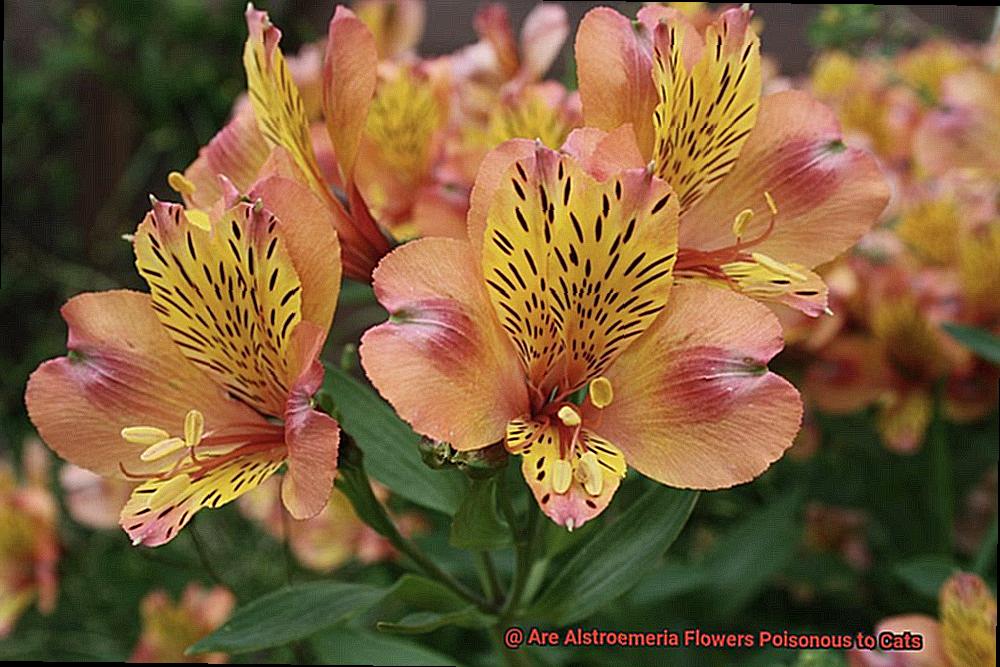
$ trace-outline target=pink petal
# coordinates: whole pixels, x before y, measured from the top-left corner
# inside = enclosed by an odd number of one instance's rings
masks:
[[[225,175],[241,192],[249,188],[267,158],[270,151],[258,128],[252,108],[248,105],[243,105],[226,126],[216,134],[208,144],[199,150],[198,158],[185,170],[184,175],[195,187],[193,192],[185,195],[185,199],[190,205],[203,210],[209,210],[223,194],[218,175]]]
[[[609,8],[599,7],[588,12],[581,22],[576,37],[575,50],[578,67],[579,90],[582,102],[585,125],[609,131],[627,123],[631,123],[644,158],[648,160],[652,153],[654,138],[652,118],[657,98],[652,76],[651,48],[646,37],[640,38],[629,19]]]
[[[72,355],[44,362],[30,377],[26,393],[28,414],[45,442],[64,459],[102,475],[121,477],[120,464],[133,473],[149,472],[159,464],[142,463],[138,458],[144,446],[126,443],[119,434],[125,426],[154,426],[172,433],[183,433],[184,417],[191,408],[202,411],[210,428],[232,423],[252,423],[262,421],[256,412],[229,398],[216,384],[184,358],[159,323],[147,295],[126,291],[81,294],[68,302],[61,311],[69,327],[67,346]]]
[[[340,430],[336,421],[328,415],[311,407],[312,396],[323,383],[323,366],[318,360],[327,331],[305,320],[299,324],[293,334],[291,367],[297,371],[297,379],[291,389],[285,413],[285,439],[288,450],[287,470],[282,483],[282,501],[295,519],[306,519],[317,515],[328,502],[336,472]]]
[[[777,205],[778,213],[774,229],[768,238],[752,249],[786,263],[793,262],[812,268],[833,258],[855,243],[877,220],[888,200],[889,189],[874,159],[865,152],[844,146],[841,140],[839,124],[831,110],[801,91],[786,91],[762,98],[758,119],[733,171],[683,216],[680,229],[680,247],[711,251],[734,243],[732,228],[734,217],[747,207],[759,213],[745,228],[744,238],[754,238],[766,228],[769,218],[764,193],[769,192]]]
[[[716,489],[746,482],[759,475],[791,445],[801,423],[802,407],[797,391],[786,380],[766,370],[766,363],[782,348],[781,327],[767,307],[728,290],[699,284],[675,284],[666,308],[653,325],[618,360],[605,374],[614,388],[614,401],[601,412],[591,407],[583,420],[622,450],[629,465],[659,482],[683,488]]]
[[[390,314],[390,321],[370,329],[363,337],[360,351],[362,363],[372,383],[417,432],[465,450],[486,446],[502,439],[507,421],[528,411],[528,400],[523,375],[513,349],[496,321],[470,248],[466,242],[440,238],[429,238],[408,243],[389,254],[376,269],[374,285],[378,299]]]
[[[522,26],[520,39],[522,52],[521,63],[522,76],[532,81],[541,79],[549,69],[561,50],[569,33],[569,26],[566,11],[561,5],[538,3],[527,15]]]
[[[375,90],[378,55],[374,38],[367,26],[346,7],[338,6],[329,25],[328,38],[323,71],[323,109],[328,131],[336,154],[339,159],[344,183],[351,179],[362,131]]]

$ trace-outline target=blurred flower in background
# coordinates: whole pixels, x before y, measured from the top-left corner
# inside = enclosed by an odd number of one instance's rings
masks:
[[[0,639],[10,633],[19,616],[34,603],[42,613],[49,614],[54,610],[58,591],[58,575],[57,568],[60,548],[56,529],[58,514],[57,504],[49,489],[49,456],[43,444],[36,438],[31,438],[24,445],[22,451],[22,476],[19,482],[9,461],[0,461]]]
[[[141,603],[142,632],[138,642],[128,661],[138,663],[201,663],[220,664],[228,662],[228,656],[223,653],[207,653],[186,655],[187,648],[222,625],[233,610],[236,600],[232,593],[221,587],[206,588],[192,582],[186,586],[179,600],[175,603],[165,590],[155,590],[145,596]]]

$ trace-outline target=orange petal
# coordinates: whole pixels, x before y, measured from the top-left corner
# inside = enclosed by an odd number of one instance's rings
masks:
[[[507,421],[528,411],[528,399],[524,380],[515,354],[496,321],[468,243],[449,239],[431,238],[410,242],[391,252],[376,269],[374,285],[378,299],[390,314],[390,320],[366,332],[360,350],[362,365],[375,387],[419,433],[465,450],[479,448],[501,440]]]
[[[468,234],[477,262],[481,256],[487,221],[487,216],[496,191],[503,181],[509,168],[517,161],[533,154],[536,148],[535,142],[525,139],[513,139],[505,142],[487,154],[481,163],[471,192],[468,219]]]
[[[361,135],[375,91],[378,56],[374,37],[368,27],[346,7],[338,6],[329,25],[328,38],[324,61],[323,82],[323,112],[336,156],[339,160],[343,182],[351,180]]]
[[[798,392],[784,379],[766,370],[766,363],[782,348],[781,327],[768,308],[731,291],[699,284],[680,284],[673,287],[668,306],[647,332],[634,343],[605,374],[614,388],[614,402],[600,411],[590,408],[584,416],[584,423],[601,423],[597,430],[624,452],[629,465],[663,484],[685,488],[716,489],[746,482],[759,475],[791,445],[801,423],[802,407]]]
[[[609,8],[599,7],[588,12],[579,25],[575,46],[579,85],[585,125],[611,131],[626,123],[631,123],[644,159],[648,160],[652,154],[654,140],[653,113],[657,103],[657,95],[652,76],[652,62],[648,31],[642,27],[643,34],[639,36],[629,19]]]
[[[604,180],[612,174],[626,169],[641,168],[645,166],[642,155],[636,143],[635,135],[630,123],[610,132],[588,127],[573,130],[567,138],[561,150],[576,158],[584,166],[585,170],[599,180]]]
[[[808,367],[802,388],[809,401],[822,411],[837,414],[848,414],[859,410],[877,400],[888,388],[891,376],[880,345],[874,340],[857,335],[844,335],[837,338],[818,353],[816,359]]]
[[[566,11],[561,5],[540,3],[536,5],[525,18],[522,25],[520,38],[521,46],[521,75],[528,80],[540,80],[549,69],[561,50],[569,33],[569,26]]]
[[[372,32],[376,42],[380,59],[391,59],[413,49],[419,43],[424,31],[426,20],[426,10],[423,0],[361,0],[353,5],[358,16]]]
[[[199,150],[198,158],[185,170],[184,175],[195,187],[192,193],[183,193],[188,204],[203,210],[209,210],[223,194],[218,175],[224,175],[242,192],[250,187],[268,156],[269,148],[259,131],[254,113],[249,106],[242,106],[226,126],[216,134],[208,144]]]
[[[601,183],[585,172],[577,160],[540,146],[531,156],[515,162],[496,189],[483,245],[482,270],[496,314],[518,352],[532,384],[546,397],[554,386],[567,393],[598,374],[650,324],[667,300],[676,253],[677,201],[668,185],[643,169],[621,171]]]
[[[68,346],[70,356],[44,362],[30,378],[25,396],[30,418],[47,444],[66,460],[104,476],[121,477],[120,464],[133,473],[149,472],[160,464],[143,462],[138,458],[145,446],[126,443],[121,436],[121,428],[138,425],[154,426],[172,433],[182,432],[186,413],[194,407],[205,414],[213,427],[227,424],[262,421],[256,412],[229,398],[210,378],[187,361],[167,335],[152,309],[148,295],[125,291],[82,294],[69,301],[61,311],[69,327]]]
[[[302,286],[302,318],[316,324],[326,332],[331,325],[339,293],[341,277],[340,247],[336,233],[333,212],[302,183],[275,175],[256,183],[248,195],[252,199],[260,198],[264,205],[281,223],[281,237]]]
[[[939,611],[944,652],[952,665],[960,666],[987,665],[996,664],[996,640],[997,608],[996,601],[987,584],[977,575],[961,572],[951,576],[942,587],[939,598]]]
[[[323,370],[319,357],[327,332],[308,321],[299,324],[293,335],[291,367],[297,371],[298,377],[291,389],[285,412],[285,439],[288,449],[287,471],[282,482],[282,501],[295,519],[306,519],[315,516],[323,509],[329,499],[336,470],[340,430],[336,421],[328,415],[312,408],[311,403],[312,396],[322,384]]]
[[[614,445],[588,430],[582,429],[579,435],[581,442],[566,459],[561,452],[570,450],[566,442],[560,443],[560,438],[572,437],[561,427],[541,422],[518,419],[510,422],[507,431],[507,447],[522,458],[522,473],[542,511],[559,525],[573,530],[599,514],[607,507],[626,472],[625,462],[621,452]],[[593,474],[601,478],[596,487],[585,484],[584,448],[595,461]]]
[[[135,235],[136,265],[150,287],[152,306],[167,332],[188,359],[205,369],[234,395],[259,410],[276,418],[283,413],[291,378],[288,368],[288,341],[301,317],[302,286],[283,239],[284,228],[293,224],[278,220],[270,211],[251,203],[240,203],[230,209],[207,230],[192,222],[182,206],[157,201]]]
[[[774,228],[769,237],[752,249],[786,263],[796,263],[812,268],[831,259],[854,243],[871,228],[888,201],[889,189],[876,163],[866,152],[846,147],[841,141],[839,125],[832,111],[806,94],[798,91],[785,91],[762,99],[757,123],[750,135],[735,167],[710,193],[683,216],[680,232],[680,247],[712,250],[733,244],[732,221],[744,209],[766,212],[764,192],[769,192],[777,205],[778,212]],[[744,238],[754,238],[766,229],[769,215],[757,215],[744,229]]]

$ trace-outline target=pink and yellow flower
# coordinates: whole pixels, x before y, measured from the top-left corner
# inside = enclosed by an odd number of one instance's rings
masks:
[[[311,397],[322,383],[323,369],[317,358],[333,317],[340,284],[339,248],[328,208],[298,181],[271,175],[253,186],[246,198],[231,190],[214,215],[155,200],[134,239],[137,268],[150,287],[150,295],[125,290],[78,295],[62,311],[69,328],[68,356],[43,363],[30,378],[26,398],[29,414],[46,443],[67,460],[101,475],[138,481],[119,520],[135,544],[160,545],[172,539],[200,508],[220,506],[263,482],[285,464],[281,498],[295,517],[315,516],[326,503],[335,472],[339,430],[335,420],[312,408]]]
[[[128,661],[138,663],[196,663],[223,664],[228,662],[228,656],[223,653],[206,653],[191,655],[185,653],[186,649],[222,625],[233,610],[236,600],[231,592],[221,587],[205,588],[191,582],[185,589],[179,601],[174,603],[165,590],[156,590],[148,594],[141,602],[142,634]]]
[[[678,10],[659,6],[641,8],[636,25],[607,7],[594,9],[582,20],[575,45],[585,124],[609,132],[630,125],[638,150],[628,157],[631,165],[652,162],[654,172],[675,188],[679,201],[678,255],[675,270],[678,278],[718,281],[755,298],[781,302],[815,316],[826,309],[826,287],[812,269],[853,245],[875,222],[888,200],[888,189],[874,160],[864,152],[844,145],[835,115],[804,92],[787,91],[761,96],[759,41],[750,25],[751,12],[741,9],[726,10],[702,35]]]
[[[287,541],[297,560],[306,567],[321,572],[328,572],[343,566],[353,558],[365,564],[392,559],[396,553],[390,542],[358,518],[348,498],[335,488],[331,494],[329,502],[317,516],[303,520],[288,520],[281,502],[279,486],[272,478],[252,492],[241,497],[238,502],[239,509],[247,517],[258,522],[275,538]],[[420,518],[411,513],[394,518],[403,535],[410,536],[421,526]],[[383,487],[375,485],[373,491],[383,504],[388,498],[388,491]]]
[[[48,488],[48,456],[40,442],[32,438],[25,443],[23,453],[23,482],[19,484],[9,463],[0,460],[0,639],[9,634],[20,616],[34,603],[43,614],[51,613],[55,608],[58,589],[57,567],[59,555],[59,545],[57,531],[57,505]]]
[[[766,308],[732,292],[697,283],[671,287],[677,252],[678,197],[668,184],[644,168],[620,168],[613,143],[581,151],[586,142],[570,137],[567,155],[526,140],[511,140],[486,156],[473,191],[467,240],[423,239],[406,244],[386,257],[375,272],[375,292],[391,319],[365,333],[360,351],[364,368],[372,382],[417,432],[466,452],[501,442],[522,460],[522,473],[544,513],[571,530],[604,510],[630,466],[663,484],[709,490],[748,481],[759,474],[789,446],[800,424],[801,408],[796,389],[765,367],[782,346],[778,322]]]
[[[985,582],[976,575],[959,572],[950,577],[941,588],[939,596],[938,619],[920,614],[896,616],[883,620],[876,629],[876,633],[889,632],[900,634],[907,632],[920,634],[923,638],[923,649],[916,651],[901,651],[890,653],[862,650],[849,651],[849,663],[854,667],[977,667],[996,663],[996,636],[997,614],[996,601]]]

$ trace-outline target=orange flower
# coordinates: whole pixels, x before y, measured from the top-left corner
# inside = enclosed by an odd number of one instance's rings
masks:
[[[637,149],[626,153],[632,165],[652,162],[655,173],[672,185],[680,201],[679,249],[675,270],[678,277],[719,281],[755,298],[781,302],[814,316],[826,310],[826,287],[812,269],[850,247],[871,227],[888,201],[888,189],[873,158],[843,144],[833,112],[801,92],[785,91],[761,97],[761,70],[758,39],[750,25],[750,10],[729,9],[701,35],[679,10],[650,5],[640,10],[636,26],[610,8],[594,8],[581,23],[576,42],[579,81],[585,124],[611,133],[630,125]]]
[[[364,368],[374,384],[416,431],[465,451],[504,441],[508,450],[522,456],[522,472],[545,514],[571,530],[600,513],[609,503],[629,465],[659,482],[680,487],[712,489],[748,481],[759,474],[789,446],[800,424],[801,408],[796,389],[765,367],[781,347],[780,327],[768,309],[730,291],[694,284],[671,287],[676,250],[678,198],[667,184],[645,169],[613,169],[598,156],[578,158],[520,139],[503,144],[485,159],[473,191],[468,240],[424,239],[407,244],[388,255],[375,272],[375,292],[391,319],[365,333],[360,351]]]
[[[185,589],[180,600],[175,604],[164,590],[156,590],[148,594],[141,602],[142,634],[128,661],[138,663],[162,663],[171,662],[223,664],[228,662],[228,655],[220,653],[185,654],[186,649],[222,625],[230,615],[236,601],[232,593],[221,587],[206,589],[192,582]]]

